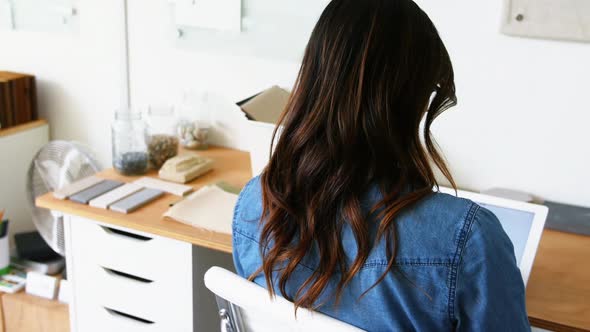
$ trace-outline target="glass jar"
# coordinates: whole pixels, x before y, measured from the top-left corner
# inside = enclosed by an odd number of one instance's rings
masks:
[[[121,111],[115,113],[115,120],[112,124],[112,152],[113,166],[116,171],[124,175],[138,175],[145,174],[148,169],[148,150],[146,142],[146,126],[142,118],[141,113],[137,113],[128,111]]]
[[[183,121],[179,122],[176,132],[182,146],[188,149],[203,150],[207,149],[209,145],[209,136],[211,124],[210,113],[209,111],[211,107],[208,94],[204,93],[200,95],[190,94],[185,95],[183,105],[183,110],[186,117]]]
[[[177,134],[180,140],[180,144],[184,147],[188,149],[199,150],[205,150],[209,147],[208,139],[210,127],[202,122],[196,121],[188,121],[186,120],[179,123],[177,130]]]
[[[167,160],[174,157],[178,154],[178,139],[175,134],[176,120],[174,108],[170,107],[157,107],[149,106],[147,114],[149,139],[148,137],[148,147],[150,166],[156,169],[160,169]]]

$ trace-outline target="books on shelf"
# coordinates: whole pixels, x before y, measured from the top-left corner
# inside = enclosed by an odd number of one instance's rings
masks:
[[[4,275],[0,276],[0,292],[11,293],[15,293],[21,290],[25,287],[26,283],[26,271],[12,267],[9,273]]]
[[[35,76],[4,71],[0,71],[0,129],[7,128],[27,123],[38,119]]]

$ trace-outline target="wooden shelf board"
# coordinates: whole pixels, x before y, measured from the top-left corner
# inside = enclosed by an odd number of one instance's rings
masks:
[[[30,122],[20,125],[7,128],[3,129],[0,129],[0,137],[4,137],[13,135],[26,131],[39,127],[46,125],[47,125],[47,121],[43,119],[42,119]]]

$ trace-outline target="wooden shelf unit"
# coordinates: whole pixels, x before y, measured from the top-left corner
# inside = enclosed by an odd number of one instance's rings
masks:
[[[49,300],[27,294],[24,291],[19,293],[11,294],[0,293],[0,332],[68,332],[70,329],[68,305],[54,300]]]

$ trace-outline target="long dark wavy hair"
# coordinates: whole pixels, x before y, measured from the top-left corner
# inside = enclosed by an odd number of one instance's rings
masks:
[[[434,25],[426,14],[412,0],[333,0],[324,11],[311,36],[291,98],[280,120],[281,133],[269,163],[261,175],[263,206],[261,241],[262,266],[251,278],[263,272],[271,296],[275,295],[275,283],[283,296],[294,302],[296,307],[317,309],[319,297],[332,279],[338,281],[334,296],[337,304],[343,289],[361,269],[377,241],[385,241],[389,262],[387,270],[373,287],[382,281],[394,267],[397,247],[396,216],[430,194],[438,185],[433,168],[437,167],[455,188],[454,181],[430,134],[431,124],[442,112],[456,104],[453,68],[447,51]],[[286,287],[297,266],[313,247],[318,249],[319,263],[312,275],[291,295],[287,294]],[[376,239],[369,235],[368,216],[361,210],[361,199],[371,186],[378,186],[384,197],[370,211],[380,222]],[[347,264],[340,233],[346,224],[352,229],[358,246],[358,254],[352,264]]]

